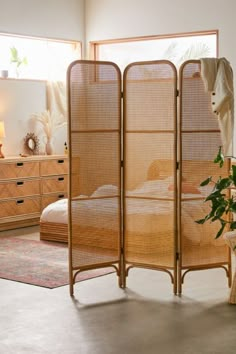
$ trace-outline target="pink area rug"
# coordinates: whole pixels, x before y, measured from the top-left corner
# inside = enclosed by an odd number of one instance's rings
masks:
[[[0,237],[0,278],[48,288],[52,289],[61,286],[68,285],[69,281],[68,262],[68,250],[67,245],[51,242],[22,239],[15,237]],[[89,279],[114,272],[114,268],[105,268],[83,272],[81,272],[77,277],[77,281],[81,281]]]

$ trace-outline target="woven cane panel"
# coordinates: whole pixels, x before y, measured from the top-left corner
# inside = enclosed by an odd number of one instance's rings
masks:
[[[208,177],[212,176],[216,178],[221,175],[222,177],[227,174],[228,168],[227,164],[221,169],[213,161],[217,154],[219,146],[221,145],[221,137],[218,123],[217,116],[212,113],[212,108],[210,102],[210,94],[204,90],[203,83],[199,75],[200,69],[200,64],[192,63],[187,63],[183,70],[183,75],[181,79],[182,91],[181,101],[182,109],[181,125],[182,169],[182,185],[180,217],[181,223],[181,243],[182,267],[187,268],[193,266],[209,266],[228,262],[228,255],[227,248],[222,240],[215,240],[215,236],[220,226],[217,222],[200,225],[194,221],[205,217],[209,211],[209,205],[204,202],[205,196],[209,194],[214,185],[200,187],[200,183]]]
[[[90,264],[97,264],[105,262],[116,261],[118,260],[119,250],[120,245],[119,241],[120,227],[120,222],[119,213],[120,205],[119,198],[112,197],[110,198],[106,198],[75,201],[72,202],[72,211],[71,215],[72,225],[72,256],[74,265],[86,266]],[[83,258],[82,255],[81,251],[85,252]]]
[[[220,226],[219,222],[211,223],[206,223],[203,225],[196,224],[194,220],[201,219],[210,211],[207,203],[202,200],[191,200],[187,201],[182,201],[182,221],[181,225],[182,235],[182,265],[187,268],[191,266],[206,266],[210,264],[225,263],[228,261],[228,252],[226,244],[222,238],[215,239],[215,236]]]
[[[126,130],[137,130],[141,131],[148,130],[173,130],[173,108],[175,97],[175,74],[172,67],[168,64],[163,63],[155,64],[151,64],[147,63],[142,65],[134,65],[129,68],[125,79],[126,85],[125,109],[126,111]]]
[[[183,102],[182,109],[182,113],[184,118],[182,121],[182,130],[204,130],[219,129],[218,121],[217,117],[213,112],[211,108],[211,99],[210,94],[206,93],[204,88],[204,84],[200,76],[200,65],[193,63],[189,63],[184,67],[183,74],[183,85],[181,89],[182,98]]]
[[[155,267],[156,266],[174,268],[175,231],[175,199],[174,194],[175,178],[175,142],[176,136],[175,123],[176,113],[175,109],[176,91],[176,73],[172,66],[165,62],[152,62],[131,65],[126,72],[124,83],[124,118],[124,152],[125,174],[124,230],[125,244],[125,258],[127,263],[136,263]]]
[[[126,200],[125,244],[126,254],[126,261],[131,262],[142,263],[155,266],[159,265],[160,266],[173,267],[174,245],[174,238],[173,229],[174,219],[173,201],[163,201],[150,199],[128,198]]]
[[[169,177],[169,183],[173,183],[174,165],[173,160],[174,138],[173,133],[150,134],[150,133],[141,134],[133,133],[129,133],[126,139],[126,159],[125,164],[126,170],[125,181],[126,191],[131,191],[141,187],[146,181],[151,179],[158,180],[162,180]],[[153,165],[153,170],[151,173],[151,168]],[[159,160],[158,164],[154,162]],[[164,167],[168,167],[168,170]]]
[[[120,120],[119,116],[120,104],[120,74],[115,66],[106,64],[94,64],[83,62],[73,66],[70,75],[70,98],[71,120],[71,131],[82,130],[100,130],[119,129]]]
[[[120,73],[116,66],[108,63],[101,63],[78,61],[71,68],[69,75],[69,107],[70,153],[71,157],[70,166],[70,195],[73,199],[70,204],[70,231],[72,254],[72,266],[74,270],[84,266],[91,267],[118,262],[120,253],[120,174],[120,124]],[[79,158],[79,170],[77,175],[77,169],[74,165]]]
[[[80,163],[78,180],[79,186],[79,194],[86,195],[90,195],[95,192],[97,188],[106,185],[112,185],[118,188],[120,183],[120,162],[119,158],[120,154],[120,132],[114,132],[72,132],[71,137],[72,151],[75,155],[80,157]],[[74,182],[71,189],[74,196],[73,188],[78,189],[78,185]]]

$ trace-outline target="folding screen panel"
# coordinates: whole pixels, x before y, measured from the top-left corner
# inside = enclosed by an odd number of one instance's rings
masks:
[[[177,150],[176,127],[176,97],[177,93],[176,84],[177,76],[175,67],[169,61],[154,61],[150,62],[133,63],[128,66],[124,73],[124,206],[124,261],[127,275],[130,268],[135,267],[143,267],[161,270],[168,272],[174,284],[174,290],[176,293],[176,243],[177,237],[176,214],[176,154]]]
[[[179,292],[181,292],[181,286],[184,276],[189,270],[204,269],[216,267],[225,267],[230,283],[230,265],[229,250],[222,238],[216,240],[215,236],[220,225],[218,222],[199,225],[194,221],[205,217],[209,211],[208,204],[203,202],[213,187],[212,185],[205,187],[200,187],[201,182],[210,176],[215,176],[215,181],[220,176],[226,175],[230,166],[226,162],[223,168],[219,168],[219,164],[214,164],[213,161],[217,154],[220,145],[222,145],[221,138],[217,116],[212,111],[210,93],[205,91],[204,85],[201,76],[200,61],[188,61],[183,64],[180,71],[180,153],[181,167],[180,174],[181,179],[179,199],[179,217],[180,231],[179,254],[180,258],[179,269]]]
[[[121,77],[119,69],[115,64],[107,62],[77,61],[71,64],[68,70],[69,131],[70,182],[69,199],[69,222],[70,274],[71,294],[73,294],[73,284],[79,271],[109,266],[114,266],[120,276],[121,208],[121,158],[120,154],[121,148]]]
[[[205,91],[200,71],[200,61],[188,61],[181,66],[179,77],[179,103],[177,107],[177,74],[175,66],[170,61],[157,61],[132,63],[125,69],[123,79],[123,120],[121,120],[121,72],[114,63],[90,61],[74,61],[68,69],[68,82],[70,183],[69,196],[69,237],[70,291],[73,295],[73,285],[78,272],[90,269],[114,266],[119,277],[119,285],[125,287],[129,269],[135,267],[149,268],[168,272],[173,283],[174,293],[181,293],[183,281],[187,271],[223,267],[226,271],[230,285],[231,277],[230,251],[222,239],[214,239],[218,226],[213,223],[197,224],[195,221],[204,217],[208,213],[209,207],[204,201],[209,192],[209,187],[200,187],[200,183],[209,176],[218,177],[228,173],[229,164],[220,169],[213,161],[221,144],[221,136],[217,117],[212,111],[209,93]],[[177,125],[177,108],[179,120]]]

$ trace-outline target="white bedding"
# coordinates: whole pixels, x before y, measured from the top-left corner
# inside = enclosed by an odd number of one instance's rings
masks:
[[[125,204],[127,217],[126,218],[126,227],[128,231],[140,233],[143,230],[154,233],[163,228],[168,231],[173,230],[173,209],[174,205],[173,200],[166,201],[132,198],[127,198]],[[93,199],[86,200],[80,199],[72,202],[72,207],[76,214],[76,219],[80,225],[117,230],[119,226],[118,213],[118,198]],[[206,239],[208,225],[197,225],[194,220],[204,217],[208,211],[202,199],[198,202],[191,200],[182,204],[182,228],[183,234],[193,242],[199,242],[199,226],[203,232],[204,238],[201,242],[205,243],[214,242],[214,238],[211,233]],[[169,190],[173,179],[169,177],[163,180],[148,181],[138,188],[132,191],[127,192],[126,196],[147,197],[149,196],[161,198],[173,198],[173,191]],[[47,206],[43,211],[41,217],[41,222],[62,223],[67,224],[68,216],[68,199],[63,199]],[[111,196],[117,196],[117,187],[112,185],[106,185],[99,187],[90,197]],[[198,189],[197,194],[193,193],[183,194],[183,198],[189,199],[198,197],[200,198],[207,193],[206,189]],[[80,196],[82,198],[87,196]]]
[[[97,216],[97,214],[102,212],[104,215],[113,216],[118,213],[118,203],[116,198],[81,200],[89,197],[81,195],[78,200],[72,203],[78,203],[81,205],[80,212],[85,215],[89,212],[93,218]],[[162,180],[148,181],[136,189],[125,193],[129,197],[135,196],[138,197],[144,197],[173,198],[173,191],[167,190],[173,180],[172,176]],[[173,201],[169,202],[166,201],[162,203],[154,200],[136,199],[127,198],[126,204],[128,215],[132,211],[133,214],[165,214],[170,212],[171,204],[173,207]],[[41,221],[61,223],[67,223],[68,205],[68,199],[61,199],[47,206],[43,211],[41,217]],[[91,196],[91,198],[105,196],[114,196],[118,195],[118,190],[116,186],[112,185],[105,185],[99,187]],[[197,196],[194,194],[189,194],[185,196],[189,198]]]

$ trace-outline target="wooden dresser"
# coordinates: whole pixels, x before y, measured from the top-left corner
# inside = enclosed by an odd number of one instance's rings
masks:
[[[0,231],[27,226],[37,225],[39,222],[41,211],[49,204],[61,198],[67,197],[68,173],[68,157],[59,155],[51,155],[49,156],[34,156],[25,158],[21,157],[15,157],[0,159]]]

